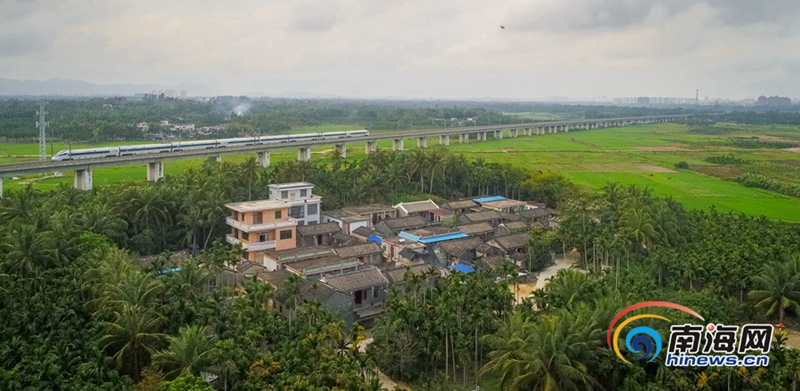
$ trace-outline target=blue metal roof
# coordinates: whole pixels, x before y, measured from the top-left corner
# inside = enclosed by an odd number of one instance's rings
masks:
[[[492,202],[497,201],[505,200],[506,198],[502,196],[492,196],[490,197],[476,198],[472,200],[478,203]]]
[[[465,238],[469,237],[469,235],[459,232],[455,232],[447,234],[434,236],[429,237],[420,239],[419,242],[424,244],[456,239]]]
[[[470,273],[474,272],[474,270],[471,266],[463,264],[455,264],[457,265],[449,266],[449,270],[450,269],[457,271],[466,273]]]
[[[420,241],[420,237],[406,232],[405,231],[401,231],[398,235],[398,237],[416,242]]]
[[[380,245],[382,244],[382,242],[381,237],[375,235],[368,238],[367,239],[368,242],[374,242]]]

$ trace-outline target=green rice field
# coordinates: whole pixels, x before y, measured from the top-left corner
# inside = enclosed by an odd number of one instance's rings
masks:
[[[457,137],[451,137],[450,149],[457,153],[466,153],[473,158],[481,158],[489,162],[505,163],[533,170],[559,172],[578,184],[598,188],[611,181],[648,187],[657,195],[671,196],[689,208],[708,208],[713,206],[722,211],[730,210],[800,223],[800,199],[761,189],[744,187],[738,183],[705,173],[717,167],[703,160],[711,155],[730,155],[751,162],[751,171],[800,186],[800,152],[780,149],[739,149],[725,146],[719,141],[732,136],[689,134],[683,124],[655,124],[649,125],[543,135],[510,139],[507,130],[504,139],[459,144]],[[146,173],[144,165],[137,165],[94,170],[95,187],[125,181],[144,181]],[[767,139],[800,142],[800,128],[761,126],[744,128],[734,136],[739,137],[756,136]],[[36,160],[37,144],[0,144],[0,164]],[[66,172],[63,177],[4,179],[5,191],[17,189],[29,182],[43,190],[51,189],[61,183],[72,183],[72,173]],[[169,161],[165,167],[165,175],[176,175],[197,164],[202,160]],[[296,149],[274,150],[270,156],[273,163],[298,157]],[[357,125],[347,126],[334,125],[296,129],[297,132],[332,131],[357,129]],[[364,157],[364,143],[348,143],[347,158]],[[332,147],[312,148],[312,160],[325,159],[325,155]],[[236,163],[244,161],[249,155],[223,156],[224,161]],[[691,166],[691,170],[676,170],[675,163],[685,161]],[[416,147],[416,139],[406,139],[406,150]],[[378,148],[391,149],[391,141],[381,141]],[[438,139],[431,138],[428,146],[437,145]],[[55,145],[55,152],[67,146]]]

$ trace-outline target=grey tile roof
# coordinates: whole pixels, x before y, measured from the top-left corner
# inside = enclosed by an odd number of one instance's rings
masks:
[[[504,225],[509,229],[513,231],[518,230],[527,230],[527,225],[520,221],[512,221],[514,222],[509,222],[502,224]]]
[[[265,252],[264,255],[272,259],[276,259],[280,262],[288,262],[319,257],[323,257],[331,254],[331,247],[327,246],[312,246],[308,247],[299,247],[297,248]]]
[[[474,223],[481,222],[496,220],[500,220],[502,218],[498,212],[491,210],[486,211],[467,213],[462,216],[469,221]]]
[[[475,235],[484,233],[488,233],[494,231],[493,227],[489,223],[485,222],[470,224],[455,227],[461,232],[468,235]]]
[[[391,206],[383,204],[367,204],[369,205],[351,206],[342,208],[343,211],[355,214],[366,214],[382,212],[389,212],[394,211],[394,208]]]
[[[296,229],[298,235],[302,237],[314,236],[318,235],[331,234],[342,231],[336,222],[327,222],[329,223],[314,224],[310,225],[298,226]]]
[[[475,249],[484,243],[480,238],[474,237],[467,238],[447,241],[439,244],[439,247],[442,251],[451,256],[459,257],[466,252]]]
[[[319,302],[323,302],[332,296],[336,292],[334,288],[324,282],[317,280],[308,280],[302,284],[299,290],[300,296],[309,301],[314,300]]]
[[[362,226],[363,227],[359,227],[351,232],[351,234],[354,234],[359,235],[365,237],[370,237],[374,235],[375,235],[376,231],[366,227]]]
[[[333,255],[322,258],[310,259],[291,263],[287,263],[286,267],[305,273],[312,274],[319,271],[318,269],[333,268],[340,268],[345,264],[353,263],[359,261],[354,259],[348,259]]]
[[[420,216],[416,215],[411,216],[396,218],[391,218],[382,220],[381,223],[385,224],[389,228],[393,230],[401,230],[411,228],[420,227],[428,225],[428,223],[425,219]]]
[[[517,234],[499,237],[494,238],[493,240],[498,246],[507,251],[520,248],[527,246],[531,236],[527,233],[521,233]]]
[[[453,209],[457,209],[472,208],[478,206],[474,201],[470,200],[461,200],[459,201],[453,201],[446,203],[442,205],[442,208]]]
[[[415,213],[429,210],[434,209],[438,209],[438,207],[433,201],[429,199],[430,200],[403,203],[399,203],[396,207],[401,207],[407,211],[407,213]]]
[[[494,237],[498,237],[511,235],[512,233],[511,229],[504,225],[500,225],[495,229],[495,233]]]
[[[547,216],[552,214],[550,209],[546,208],[538,208],[534,209],[531,209],[518,212],[518,214],[524,217],[529,218],[535,218],[540,217]]]
[[[327,276],[323,278],[325,282],[338,291],[347,293],[365,289],[377,286],[384,286],[388,284],[388,279],[376,268],[372,267],[362,269],[355,272],[339,275]]]
[[[523,218],[521,216],[515,213],[510,213],[500,212],[500,214],[504,221],[509,222],[514,222],[519,221]]]
[[[377,243],[373,242],[369,242],[351,246],[347,246],[335,248],[333,250],[339,257],[348,258],[382,253],[382,249]]]

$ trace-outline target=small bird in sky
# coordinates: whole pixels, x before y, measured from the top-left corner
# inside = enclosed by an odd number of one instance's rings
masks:
[[[501,25],[500,27],[501,29],[505,29],[505,26]]]

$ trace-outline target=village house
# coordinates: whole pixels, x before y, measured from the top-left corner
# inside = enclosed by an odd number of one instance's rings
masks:
[[[550,226],[550,221],[553,211],[548,208],[537,208],[535,209],[531,209],[518,212],[518,214],[522,219],[523,222],[529,226],[533,226],[536,222],[547,228]]]
[[[292,262],[288,262],[284,264],[285,269],[304,278],[321,278],[325,276],[343,274],[357,271],[362,262],[354,258],[345,258],[333,255],[330,255],[325,257],[309,259]]]
[[[452,210],[444,209],[433,209],[428,211],[430,218],[431,223],[437,223],[450,224],[450,222],[455,221],[455,215]]]
[[[510,199],[506,199],[502,197],[489,197],[482,200],[501,198],[503,199],[484,201],[478,201],[483,208],[493,210],[504,213],[514,213],[522,211],[528,209],[527,202]]]
[[[454,215],[459,215],[471,212],[473,209],[478,207],[477,203],[471,200],[460,200],[446,203],[441,206],[441,209],[448,210],[452,211]]]
[[[516,253],[525,253],[531,236],[527,233],[522,233],[505,236],[498,236],[486,243],[501,250],[506,255],[510,255]]]
[[[333,249],[333,251],[337,256],[345,258],[352,258],[357,259],[362,262],[369,265],[380,265],[384,263],[381,246],[374,242],[369,242],[353,245],[354,246],[338,247]]]
[[[405,289],[406,285],[405,279],[407,275],[419,277],[426,274],[431,276],[424,282],[427,284],[431,284],[435,278],[439,277],[439,272],[437,268],[429,264],[419,264],[411,266],[396,268],[390,270],[386,270],[383,272],[390,285],[395,287],[402,292]]]
[[[382,236],[391,236],[399,234],[401,231],[422,228],[427,226],[430,224],[423,218],[414,214],[414,216],[401,217],[382,220],[373,227]]]
[[[461,225],[456,227],[459,231],[467,235],[477,237],[484,241],[491,239],[494,236],[495,230],[488,222],[482,222],[480,223]]]
[[[316,224],[297,227],[297,247],[314,246],[328,246],[333,244],[333,235],[341,232],[339,225],[334,222],[330,222],[328,223]]]
[[[495,233],[495,237],[512,235],[513,234],[524,233],[528,231],[528,226],[524,223],[520,221],[514,221],[512,222],[506,222],[502,223],[496,227]]]
[[[344,308],[341,308],[345,314],[345,322],[351,323],[354,321],[364,322],[372,319],[383,312],[383,304],[386,297],[386,290],[389,283],[385,276],[376,267],[366,267],[355,272],[339,275],[323,277],[321,281],[333,288],[336,292],[348,295],[351,299]]]
[[[270,251],[260,254],[260,263],[270,272],[284,269],[284,265],[291,262],[295,262],[305,260],[322,258],[334,254],[329,246],[313,246],[311,247],[302,247],[283,250]]]
[[[392,207],[397,210],[397,217],[403,217],[417,215],[422,217],[429,222],[433,222],[435,216],[431,211],[439,210],[439,206],[431,200],[412,202],[400,203]]]
[[[296,228],[298,221],[288,215],[289,207],[285,202],[274,200],[264,200],[226,204],[230,214],[225,220],[231,232],[226,235],[226,241],[233,245],[240,244],[244,251],[244,259],[252,261],[258,261],[258,254],[268,250],[279,250],[296,248]]]
[[[445,265],[450,266],[455,264],[466,263],[473,264],[479,257],[476,250],[479,246],[484,243],[479,237],[470,237],[466,238],[444,242],[439,244],[438,247],[444,258],[442,260]]]
[[[381,238],[381,246],[383,251],[383,255],[387,262],[394,262],[400,264],[407,264],[413,258],[407,258],[401,257],[401,253],[404,249],[417,250],[425,249],[425,245],[396,236]]]
[[[468,213],[458,216],[458,221],[459,225],[464,225],[485,222],[489,223],[493,227],[495,227],[501,223],[503,219],[501,215],[497,211],[491,210],[483,210],[485,211],[474,212]]]
[[[375,236],[378,232],[374,230],[366,227],[359,227],[359,228],[351,232],[351,235],[355,237],[359,240],[363,242],[366,242],[368,238]]]
[[[368,228],[374,228],[375,224],[385,219],[397,217],[397,211],[390,206],[381,204],[369,204],[369,205],[345,207],[338,210],[327,211],[323,213],[323,222],[334,221],[338,222],[344,233],[349,234],[359,227],[364,225]],[[350,224],[346,228],[345,224]]]

